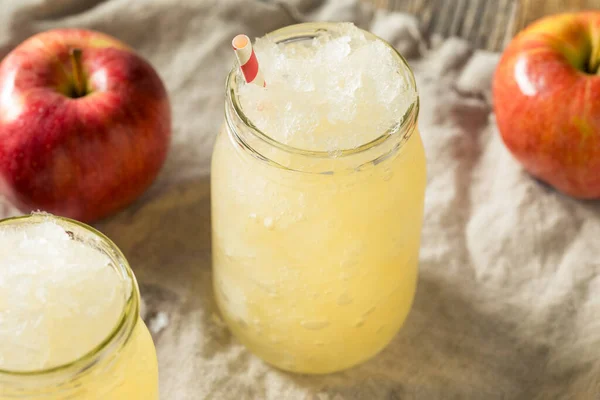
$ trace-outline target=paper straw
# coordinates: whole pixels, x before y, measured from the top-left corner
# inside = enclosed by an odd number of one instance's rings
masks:
[[[258,61],[252,47],[251,41],[248,36],[240,34],[235,37],[232,42],[232,45],[241,68],[242,72],[247,83],[253,83],[265,87],[266,83],[259,67]]]

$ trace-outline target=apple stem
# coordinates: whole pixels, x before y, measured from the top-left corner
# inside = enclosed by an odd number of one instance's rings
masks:
[[[590,73],[593,74],[600,74],[600,43],[596,43],[596,44],[593,48],[591,58],[590,56],[588,68]]]
[[[78,48],[71,48],[70,51],[70,56],[72,68],[74,83],[75,97],[80,97],[84,96],[86,91],[83,74],[81,61],[82,55],[82,50]]]

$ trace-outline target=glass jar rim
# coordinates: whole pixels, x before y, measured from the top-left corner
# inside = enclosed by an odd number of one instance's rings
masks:
[[[127,298],[120,316],[114,327],[100,343],[78,358],[69,362],[45,369],[18,371],[0,369],[0,377],[5,376],[16,378],[31,378],[50,377],[54,375],[62,376],[64,374],[71,373],[77,375],[88,370],[99,361],[119,350],[122,345],[127,341],[136,325],[140,308],[140,296],[137,281],[126,258],[116,244],[105,235],[96,229],[84,223],[68,218],[38,212],[28,215],[0,219],[0,228],[16,224],[33,224],[46,220],[56,221],[62,228],[74,227],[89,235],[84,239],[97,239],[101,243],[107,246],[111,253],[106,255],[115,263],[117,271],[123,279],[129,278],[131,283]]]
[[[399,119],[399,127],[390,127],[374,139],[359,146],[332,151],[303,149],[280,142],[257,127],[245,113],[237,95],[239,68],[236,64],[228,74],[226,82],[226,124],[228,120],[228,108],[232,109],[235,115],[251,133],[255,137],[271,146],[290,154],[326,159],[357,155],[372,149],[398,136],[408,140],[418,117],[419,111],[419,97],[415,77],[407,61],[392,45],[383,39],[365,30],[360,29],[366,36],[381,42],[390,48],[397,59],[399,67],[407,74],[409,86],[415,91],[415,99]],[[337,22],[307,22],[284,27],[268,33],[277,43],[287,43],[300,40],[307,40],[315,37],[321,32],[332,30],[341,23]],[[232,125],[228,123],[229,129],[236,130]]]

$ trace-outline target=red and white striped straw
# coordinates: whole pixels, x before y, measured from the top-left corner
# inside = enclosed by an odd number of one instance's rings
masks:
[[[235,37],[232,41],[232,45],[241,68],[242,72],[247,83],[253,83],[265,87],[266,83],[259,67],[258,61],[257,59],[250,40],[248,36],[241,34]]]

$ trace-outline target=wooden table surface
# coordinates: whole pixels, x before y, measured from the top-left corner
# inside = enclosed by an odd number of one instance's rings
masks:
[[[600,9],[600,0],[363,0],[382,8],[407,12],[418,16],[425,30],[440,33],[445,36],[459,36],[467,39],[477,47],[496,51],[501,50],[507,41],[517,32],[533,21],[543,16],[560,12],[590,9]]]

